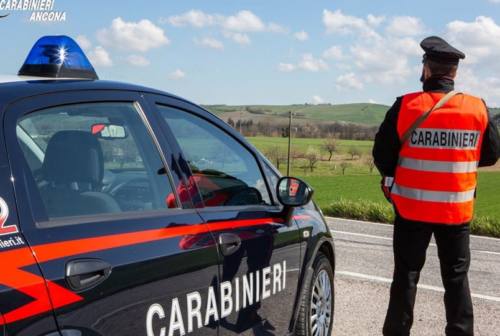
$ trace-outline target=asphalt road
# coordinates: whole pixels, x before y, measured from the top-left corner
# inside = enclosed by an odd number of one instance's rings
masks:
[[[380,335],[388,302],[388,297],[393,268],[392,243],[392,226],[388,225],[332,218],[328,218],[328,223],[334,235],[336,244],[335,317],[333,335]],[[474,306],[475,322],[475,335],[500,335],[500,239],[473,236],[471,240],[472,262],[469,277]],[[433,240],[427,252],[427,259],[421,278],[415,308],[415,320],[412,330],[412,335],[444,335],[445,317],[443,302],[443,292],[436,248]]]

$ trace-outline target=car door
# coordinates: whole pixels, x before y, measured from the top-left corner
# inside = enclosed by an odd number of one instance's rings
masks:
[[[274,335],[284,335],[288,332],[296,295],[300,263],[300,233],[294,220],[287,222],[281,214],[280,207],[276,205],[258,159],[252,150],[246,146],[243,140],[234,136],[224,123],[202,110],[186,103],[153,95],[150,99],[156,105],[160,117],[175,139],[182,153],[183,170],[189,183],[197,190],[199,213],[210,227],[218,242],[220,255],[220,299],[219,322],[221,335],[245,334]]]
[[[186,323],[187,302],[191,297],[191,308],[206,302],[209,288],[218,280],[218,258],[216,242],[188,198],[179,199],[176,186],[181,186],[182,182],[168,145],[155,123],[151,123],[149,112],[142,96],[136,92],[90,90],[45,95],[22,100],[10,106],[7,111],[4,129],[8,146],[19,213],[25,236],[33,250],[45,278],[60,329],[70,335],[177,335],[189,332],[193,335],[215,335],[218,327],[212,322],[205,323],[195,314],[193,323]]]

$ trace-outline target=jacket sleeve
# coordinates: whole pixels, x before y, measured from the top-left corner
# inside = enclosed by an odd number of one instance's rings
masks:
[[[394,176],[399,157],[399,153],[401,145],[397,129],[398,116],[400,111],[402,98],[400,96],[388,111],[376,135],[373,150],[374,163],[379,171],[383,176]]]
[[[488,126],[484,134],[484,136],[481,151],[479,166],[483,167],[495,165],[498,160],[500,156],[500,138],[499,134],[498,129],[492,117],[490,112],[488,110],[488,115],[489,119]]]

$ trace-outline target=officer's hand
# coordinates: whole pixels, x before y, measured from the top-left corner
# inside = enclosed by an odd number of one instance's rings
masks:
[[[392,203],[391,196],[391,191],[394,181],[394,177],[384,176],[381,181],[381,188],[384,195],[388,202]]]

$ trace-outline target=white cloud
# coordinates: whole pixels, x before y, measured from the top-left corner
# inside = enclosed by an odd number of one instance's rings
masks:
[[[418,63],[419,59],[423,53],[416,38],[426,31],[425,25],[420,18],[407,16],[398,16],[390,18],[369,14],[366,18],[349,15],[339,10],[331,11],[324,9],[323,14],[323,20],[327,33],[336,34],[349,34],[350,42],[343,49],[339,46],[333,46],[322,53],[323,59],[341,60],[342,63],[335,62],[336,67],[347,74],[339,76],[339,81],[345,86],[358,88],[365,83],[373,82],[387,84],[404,83],[409,76],[417,74],[413,65]]]
[[[168,77],[172,80],[179,80],[185,78],[186,76],[185,72],[184,72],[180,69],[176,69],[176,70],[170,73]]]
[[[168,23],[176,27],[181,27],[190,26],[196,28],[213,27],[217,27],[227,32],[242,33],[266,32],[279,33],[286,33],[287,29],[280,25],[274,22],[265,23],[259,16],[248,10],[241,10],[232,15],[227,16],[219,14],[211,14],[198,10],[191,10],[184,13],[166,18],[162,18],[158,21],[161,23]]]
[[[322,56],[324,57],[322,58],[329,59],[338,60],[342,59],[344,55],[343,54],[342,48],[339,46],[334,46],[336,45],[332,46],[323,52]]]
[[[400,52],[404,55],[413,56],[422,56],[424,52],[421,48],[418,41],[413,38],[407,37],[402,38],[390,38],[387,42],[396,50]]]
[[[368,24],[374,27],[376,27],[380,25],[381,23],[385,21],[385,16],[377,16],[370,14],[367,16],[367,20]]]
[[[302,42],[308,40],[309,38],[309,34],[307,32],[303,31],[299,31],[294,34],[294,38],[297,40]]]
[[[386,29],[388,33],[397,36],[417,36],[425,33],[426,29],[423,23],[420,18],[408,16],[398,16],[393,18],[389,24]]]
[[[377,104],[377,101],[371,98],[367,101],[371,104]]]
[[[224,19],[222,25],[225,29],[233,31],[242,32],[257,32],[265,30],[265,25],[261,19],[252,12],[247,10],[243,10],[233,15],[229,16]]]
[[[314,95],[312,98],[312,104],[317,105],[322,104],[324,103],[324,99],[318,95]]]
[[[314,58],[312,54],[305,54],[302,56],[302,60],[297,64],[298,68],[308,71],[313,72],[317,72],[322,71],[330,69],[328,65],[324,60],[320,59]]]
[[[297,64],[287,63],[281,63],[278,65],[278,69],[283,72],[291,72],[297,70],[302,70],[312,72],[316,72],[325,71],[329,69],[329,65],[321,58],[315,58],[312,54],[306,53],[308,54],[303,54],[301,60]]]
[[[141,52],[145,52],[151,49],[160,47],[164,45],[168,45],[170,42],[164,31],[150,21],[145,19],[135,22],[126,22],[120,17],[113,19],[110,27],[102,29],[97,33],[97,38],[99,42],[106,46],[127,50],[132,50]]]
[[[96,47],[88,52],[88,57],[91,63],[96,66],[107,67],[114,65],[109,54],[107,50],[106,50],[101,46],[96,46]]]
[[[296,70],[296,66],[294,64],[288,63],[279,63],[278,67],[279,71],[284,72],[292,72],[292,71]]]
[[[84,50],[87,50],[91,48],[92,44],[88,38],[84,35],[79,35],[76,37],[76,41],[80,47]]]
[[[357,43],[350,48],[351,54],[354,64],[363,75],[366,81],[372,81],[384,83],[403,82],[412,72],[409,64],[408,57],[398,51],[391,48],[390,42],[384,40],[373,44]]]
[[[489,2],[496,4],[500,4],[500,0],[489,0]]]
[[[150,61],[146,58],[144,56],[138,55],[129,55],[127,58],[127,62],[132,65],[140,67],[144,67],[149,65],[150,63]]]
[[[205,37],[200,40],[199,39],[195,39],[195,42],[197,45],[209,48],[218,50],[222,50],[224,49],[224,45],[221,41],[211,37]]]
[[[179,27],[187,26],[189,25],[195,27],[200,28],[208,26],[212,26],[216,24],[218,20],[218,16],[207,14],[202,11],[198,10],[191,10],[180,15],[172,16],[168,18],[164,18],[160,19],[160,23],[169,23],[174,26]]]
[[[241,45],[248,45],[252,42],[247,34],[231,32],[229,31],[224,31],[223,34],[226,38],[230,39],[237,43]]]
[[[364,85],[363,84],[354,73],[348,73],[338,77],[336,81],[336,87],[341,90],[344,89],[352,89],[359,90],[363,89]]]
[[[361,18],[353,16],[343,14],[341,10],[331,11],[324,9],[323,12],[323,23],[328,33],[338,33],[343,34],[358,33],[366,36],[373,37],[378,37],[378,35],[370,26],[367,21]]]
[[[471,67],[466,66],[459,70],[456,82],[457,90],[458,90],[483,97],[489,106],[500,106],[500,77],[492,76],[484,76],[478,77]]]
[[[447,26],[447,36],[452,44],[466,53],[466,63],[476,63],[481,62],[487,59],[493,63],[498,64],[497,60],[500,55],[500,26],[491,17],[479,16],[473,21],[469,22],[457,20],[450,22]]]

